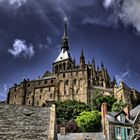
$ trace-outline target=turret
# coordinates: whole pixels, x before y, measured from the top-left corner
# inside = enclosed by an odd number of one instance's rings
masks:
[[[83,49],[81,50],[80,63],[80,68],[83,68],[84,70],[85,66],[85,59],[83,51]]]

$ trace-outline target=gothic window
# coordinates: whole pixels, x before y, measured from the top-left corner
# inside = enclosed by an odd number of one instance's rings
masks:
[[[69,81],[67,79],[65,82],[65,89],[64,94],[67,94],[69,91]]]
[[[59,68],[60,71],[62,69],[62,65],[60,63]]]
[[[68,70],[71,69],[71,63],[69,63],[68,62],[67,67]]]
[[[52,98],[52,93],[50,93],[50,98]]]
[[[73,84],[76,85],[76,79],[74,79]]]
[[[63,64],[63,69],[64,71],[66,66],[64,62]]]
[[[56,66],[55,69],[55,73],[59,72],[58,71],[58,66]]]

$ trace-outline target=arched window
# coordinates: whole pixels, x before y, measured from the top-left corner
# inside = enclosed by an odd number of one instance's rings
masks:
[[[67,69],[66,68],[66,64],[64,62],[63,64],[63,70]]]
[[[73,89],[75,94],[79,93],[78,92],[77,85],[77,80],[75,78],[73,81]]]
[[[65,82],[65,89],[64,94],[70,93],[69,92],[69,81],[67,79]]]
[[[58,66],[55,66],[55,73],[59,72],[58,71]]]
[[[74,79],[73,84],[76,85],[76,79]]]
[[[62,67],[61,63],[59,66],[59,71],[61,71]]]

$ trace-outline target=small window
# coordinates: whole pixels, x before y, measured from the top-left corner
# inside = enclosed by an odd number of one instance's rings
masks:
[[[38,82],[38,85],[42,84],[40,83],[42,82]]]
[[[29,106],[30,104],[30,99],[29,101]]]
[[[127,129],[128,136],[131,136],[132,132],[132,130],[131,129]]]
[[[40,93],[42,93],[42,87],[40,90]]]
[[[51,80],[51,84],[53,84],[53,80]]]
[[[27,87],[30,87],[30,84],[27,84]]]
[[[67,79],[65,83],[67,86],[69,83]]]
[[[52,98],[52,93],[50,93],[50,98]]]
[[[63,79],[65,76],[65,72],[63,75]]]
[[[117,135],[121,135],[121,127],[116,127],[116,133]]]
[[[47,81],[45,81],[45,84],[47,84]]]
[[[74,84],[75,86],[76,84],[76,80],[75,78],[73,82]]]

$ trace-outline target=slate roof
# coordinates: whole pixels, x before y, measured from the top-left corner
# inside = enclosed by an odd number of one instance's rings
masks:
[[[120,122],[122,121],[117,120],[116,116],[117,116],[121,113],[119,112],[107,112],[106,117],[107,121],[115,124],[124,125],[131,125],[132,121],[131,123],[131,120],[126,119],[125,122],[126,123]]]
[[[68,59],[70,59],[71,58],[68,50],[62,49],[59,55],[55,61],[56,62],[62,61]]]
[[[134,119],[140,110],[140,105],[137,106],[130,111],[130,116],[133,120]]]
[[[33,107],[18,105],[12,105],[4,104],[0,104],[0,140],[15,140],[13,139],[20,140],[47,140],[49,135],[50,119],[50,112],[51,112],[50,108],[43,107],[45,108],[39,107]]]

